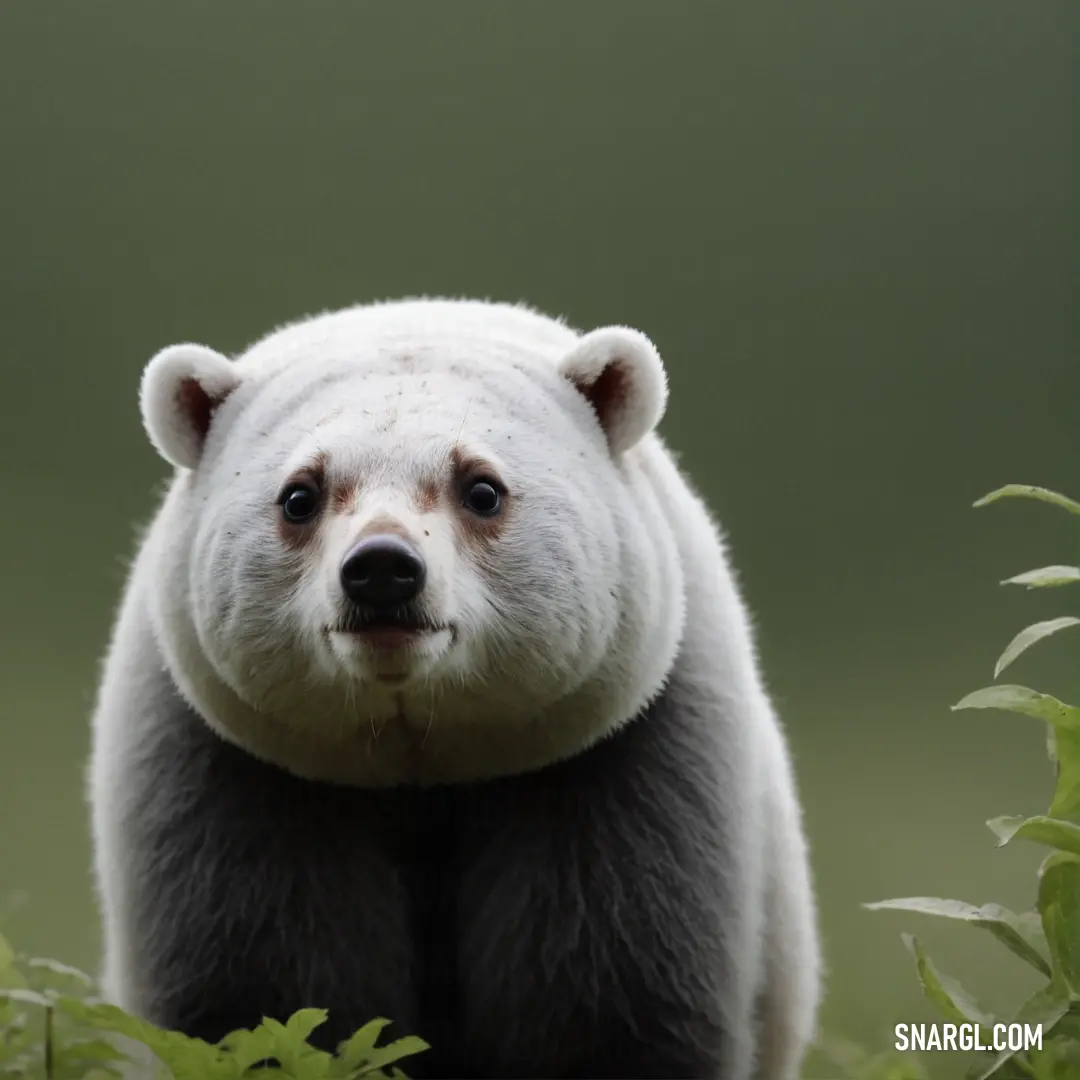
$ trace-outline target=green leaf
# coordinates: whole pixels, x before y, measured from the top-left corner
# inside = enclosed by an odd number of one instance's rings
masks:
[[[1044,1046],[1051,1031],[1068,1012],[1070,1007],[1069,999],[1059,986],[1051,983],[1039,990],[1018,1009],[1009,1022],[1023,1024],[1042,1025]],[[1017,1055],[1006,1049],[989,1061],[981,1061],[972,1066],[967,1075],[967,1080],[989,1080],[1004,1065]]]
[[[241,1073],[249,1069],[254,1065],[274,1056],[274,1037],[262,1026],[254,1030],[240,1029],[232,1032],[219,1041],[218,1045],[227,1050],[231,1058]]]
[[[1049,812],[1050,817],[1080,824],[1080,731],[1062,727],[1056,728],[1051,727],[1048,732],[1048,752],[1055,766],[1055,789]]]
[[[339,1054],[348,1065],[353,1066],[360,1064],[374,1048],[380,1034],[392,1022],[382,1018],[377,1018],[370,1021],[358,1030],[346,1041],[339,1047]]]
[[[1058,852],[1048,857],[1040,869],[1039,892],[1039,905],[1044,933],[1051,955],[1054,978],[1072,996],[1080,995],[1080,858],[1072,854]]]
[[[424,1051],[431,1047],[423,1040],[414,1036],[406,1036],[377,1049],[375,1044],[380,1034],[391,1023],[388,1019],[376,1018],[366,1024],[338,1049],[344,1063],[350,1068],[349,1076],[362,1076],[380,1072],[397,1061]]]
[[[960,901],[927,897],[896,898],[862,905],[872,911],[891,910],[906,911],[963,921],[988,930],[1015,954],[1048,977],[1052,974],[1046,958],[1047,947],[1037,918],[1034,914],[1019,915],[997,904],[988,904],[978,907]]]
[[[1065,628],[1080,625],[1080,618],[1066,616],[1033,624],[1020,631],[1012,640],[998,659],[994,671],[995,678],[1024,652],[1033,645]]]
[[[1061,565],[1054,565],[1028,571],[1002,581],[1001,584],[1011,584],[1022,585],[1029,589],[1061,586],[1080,581],[1080,567]]]
[[[286,1023],[267,1017],[252,1031],[242,1030],[230,1033],[218,1044],[230,1054],[229,1061],[245,1070],[267,1059],[273,1059],[281,1067],[276,1070],[279,1074],[301,1080],[324,1080],[335,1075],[342,1075],[332,1055],[308,1044],[307,1039],[314,1030],[327,1020],[327,1012],[322,1009],[302,1009],[292,1015]]]
[[[371,1052],[366,1060],[357,1071],[357,1075],[366,1075],[380,1071],[389,1065],[406,1057],[414,1055],[430,1049],[429,1045],[423,1040],[415,1036],[405,1036]]]
[[[902,935],[904,943],[914,957],[919,978],[925,997],[946,1015],[948,1019],[956,1023],[975,1023],[990,1027],[995,1021],[991,1015],[983,1011],[969,994],[953,979],[937,971],[916,936]]]
[[[2,988],[0,992],[0,999],[6,998],[10,1000],[46,1008],[52,1007],[54,1003],[53,999],[38,991],[20,988]]]
[[[1001,817],[989,820],[987,824],[999,839],[998,847],[1003,846],[1015,838],[1021,838],[1075,854],[1080,856],[1080,825],[1045,816],[1037,816],[1026,819],[1019,817]]]
[[[300,1010],[285,1025],[273,1018],[265,1017],[256,1032],[265,1031],[270,1037],[270,1056],[276,1059],[288,1074],[310,1080],[328,1076],[333,1059],[330,1055],[307,1044],[305,1035],[326,1020],[325,1010]]]
[[[1049,1040],[1044,1038],[1042,1049],[1034,1048],[1028,1051],[1027,1058],[1033,1080],[1069,1080],[1076,1077],[1080,1071],[1080,1045],[1073,1034],[1067,1034],[1063,1031],[1064,1020],[1056,1025],[1053,1038]]]
[[[991,708],[1015,712],[1048,722],[1057,727],[1068,727],[1080,732],[1080,709],[1066,704],[1049,695],[1043,694],[1022,686],[1004,684],[984,688],[969,694],[951,708],[955,711],[973,708]]]
[[[108,1062],[113,1061],[117,1062],[126,1061],[127,1057],[114,1046],[101,1040],[71,1041],[62,1049],[62,1055],[70,1059],[77,1059],[82,1062]]]
[[[147,1047],[171,1072],[174,1080],[235,1080],[240,1074],[235,1064],[231,1063],[221,1049],[196,1039],[191,1039],[178,1032],[164,1031],[147,1022],[128,1014],[114,1005],[103,1003],[90,1004],[70,998],[61,998],[58,1003],[63,1012],[82,1023],[103,1032],[111,1032],[125,1036]]]
[[[68,998],[62,998],[57,1002],[61,1011],[86,1026],[123,1035],[145,1044],[145,1039],[153,1037],[159,1031],[147,1022],[130,1015],[115,1005],[99,1002],[86,1002]]]
[[[979,499],[973,505],[978,508],[985,506],[1005,498],[1017,497],[1034,499],[1052,504],[1076,514],[1080,514],[1080,504],[1065,496],[1045,488],[1030,485],[1010,484],[993,491]]]
[[[115,1047],[104,1041],[57,1041],[53,1047],[53,1080],[88,1080],[95,1076],[103,1080],[107,1078],[121,1078],[124,1074],[120,1069],[111,1067],[111,1062],[121,1066],[130,1060]]]
[[[91,977],[81,970],[54,960],[42,958],[31,958],[26,962],[28,968],[48,972],[63,979],[79,983],[86,987],[91,986],[93,981]]]
[[[325,1009],[307,1008],[298,1011],[291,1016],[286,1024],[286,1030],[291,1038],[298,1039],[302,1042],[306,1042],[317,1028],[327,1022],[328,1014]]]
[[[952,708],[956,710],[970,708],[997,708],[1027,715],[1047,722],[1053,730],[1048,740],[1048,750],[1052,759],[1056,764],[1056,782],[1049,817],[1080,823],[1080,709],[1062,702],[1052,696],[1039,693],[1026,687],[1010,685],[999,685],[985,688],[970,694]]]

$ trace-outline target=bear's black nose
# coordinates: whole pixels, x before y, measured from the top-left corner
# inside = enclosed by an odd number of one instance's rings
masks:
[[[369,607],[391,607],[403,604],[415,598],[423,588],[426,576],[426,566],[420,554],[405,540],[395,535],[376,535],[362,540],[349,551],[343,560],[340,572],[342,587],[347,595],[354,603]]]

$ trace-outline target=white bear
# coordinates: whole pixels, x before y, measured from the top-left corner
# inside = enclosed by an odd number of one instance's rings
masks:
[[[330,1010],[315,1039],[330,1048],[375,1015],[433,1045],[405,1066],[410,1075],[477,1077],[640,1077],[793,1080],[814,1032],[820,981],[819,945],[807,850],[787,745],[760,677],[749,622],[717,529],[656,432],[668,386],[658,351],[641,332],[617,326],[582,334],[524,307],[474,301],[408,300],[325,313],[278,329],[233,360],[200,345],[172,345],[147,364],[140,401],[148,437],[176,474],[136,557],[113,636],[94,717],[90,781],[96,874],[104,921],[106,993],[118,1004],[158,1024],[211,1040],[309,1005]]]

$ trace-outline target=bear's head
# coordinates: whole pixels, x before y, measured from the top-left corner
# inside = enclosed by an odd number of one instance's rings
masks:
[[[667,401],[664,368],[653,344],[638,331],[614,326],[582,335],[524,308],[476,302],[421,300],[354,308],[298,322],[272,333],[234,361],[202,345],[174,345],[155,355],[144,371],[140,400],[146,431],[177,474],[145,544],[138,569],[158,642],[180,692],[219,734],[264,759],[305,777],[373,786],[463,781],[527,771],[573,755],[634,717],[662,687],[677,653],[684,617],[683,576],[657,461],[665,453],[653,432]]]

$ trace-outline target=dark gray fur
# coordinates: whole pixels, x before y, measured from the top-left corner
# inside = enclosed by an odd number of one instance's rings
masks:
[[[147,635],[128,699],[132,729],[122,823],[126,931],[143,1015],[158,1024],[211,1040],[309,1005],[328,1008],[331,1019],[314,1037],[328,1049],[374,1016],[391,1018],[390,1034],[421,1034],[434,1048],[407,1063],[409,1075],[448,1077],[743,1077],[750,1057],[752,979],[745,976],[747,941],[753,938],[739,884],[750,872],[739,757],[729,749],[741,745],[719,678],[704,657],[680,657],[664,694],[638,719],[582,756],[531,775],[436,790],[367,791],[304,782],[221,741],[182,701]]]

